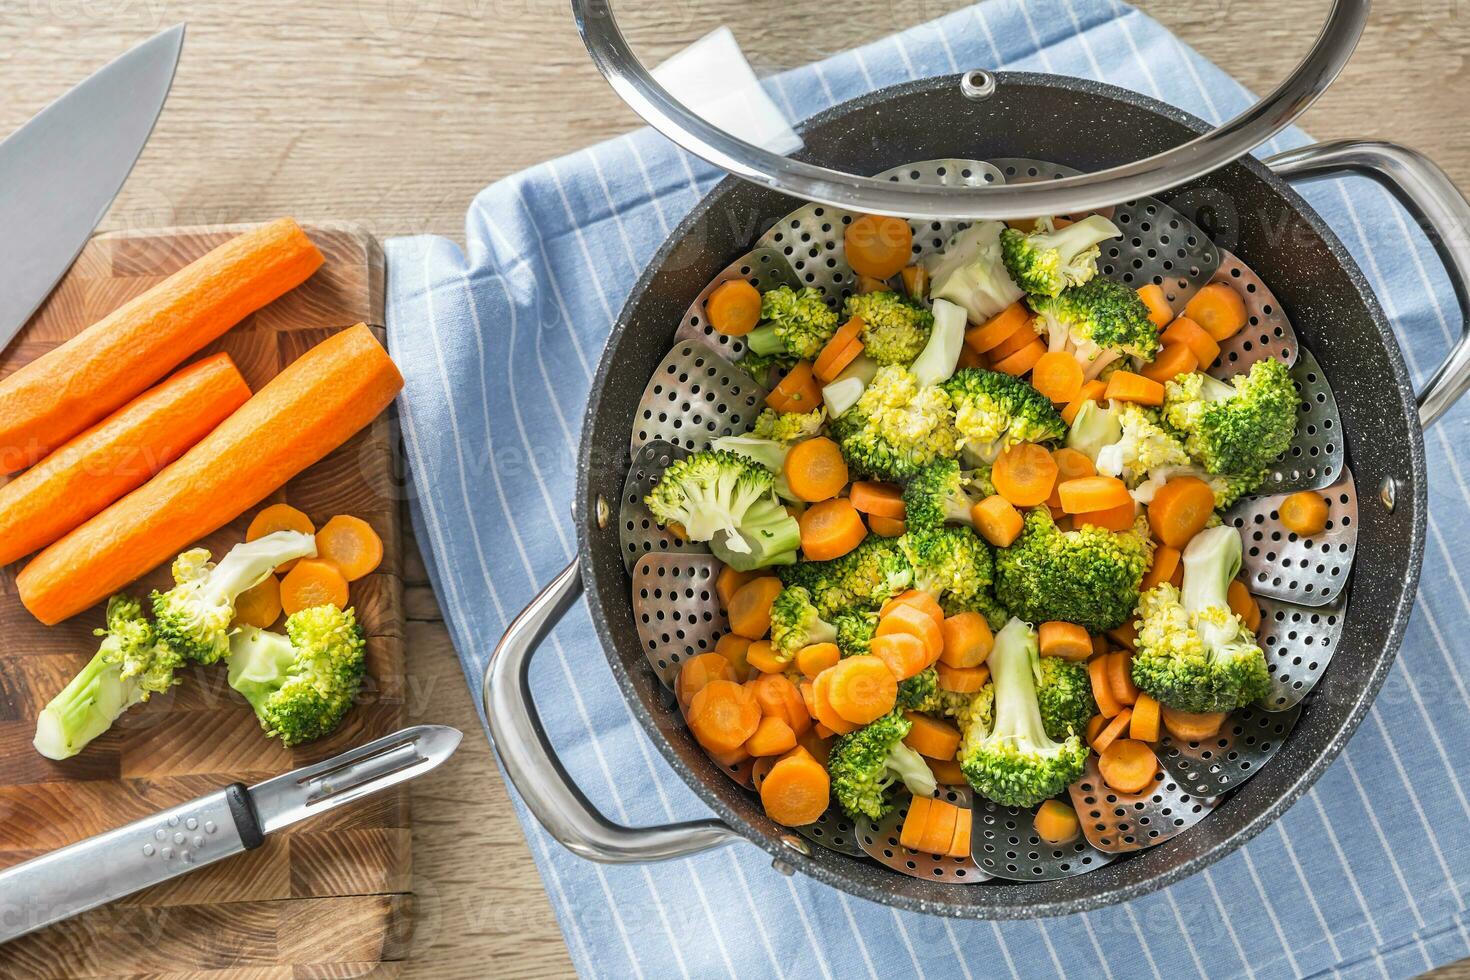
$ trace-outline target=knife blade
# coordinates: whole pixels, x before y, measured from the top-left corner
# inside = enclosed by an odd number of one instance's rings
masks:
[[[268,833],[405,782],[434,769],[450,757],[463,739],[460,731],[447,726],[424,725],[407,728],[326,760],[247,787],[239,783],[0,872],[0,943],[263,844]]]
[[[39,307],[75,259],[120,190],[149,137],[170,90],[186,29],[181,23],[144,41],[62,95],[0,144],[0,232],[0,308],[0,350],[4,349]]]

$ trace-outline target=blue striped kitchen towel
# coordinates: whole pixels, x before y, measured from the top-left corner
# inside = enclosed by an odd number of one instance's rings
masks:
[[[1246,848],[1166,891],[1100,911],[1045,921],[965,922],[894,911],[773,870],[765,852],[741,845],[658,866],[606,867],[573,858],[522,813],[524,827],[579,971],[602,977],[966,977],[1411,975],[1470,954],[1465,895],[1470,875],[1470,804],[1456,763],[1470,739],[1469,653],[1458,645],[1470,629],[1470,595],[1453,555],[1470,546],[1467,413],[1462,406],[1427,436],[1432,509],[1421,596],[1399,660],[1376,706],[1344,754],[1303,801]],[[584,397],[609,328],[645,263],[685,212],[722,176],[649,131],[640,131],[502,180],[480,193],[467,214],[465,252],[450,241],[422,236],[389,242],[389,340],[408,382],[399,404],[414,489],[414,525],[471,687],[477,691],[485,656],[510,619],[575,553],[569,514]],[[1219,123],[1253,101],[1243,88],[1136,9],[1103,0],[995,0],[768,82],[777,103],[795,120],[879,86],[980,65],[1092,77],[1138,90]],[[591,799],[615,820],[639,826],[702,816],[706,811],[647,741],[622,700],[581,605],[558,628],[534,666],[533,687],[560,757]],[[1423,382],[1460,328],[1453,293],[1426,242],[1389,196],[1365,180],[1313,185],[1307,193],[1358,259],[1398,332],[1416,380]],[[1306,141],[1294,131],[1271,151]]]

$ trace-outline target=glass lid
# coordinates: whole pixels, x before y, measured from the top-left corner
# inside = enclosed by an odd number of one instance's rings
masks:
[[[738,9],[687,0],[571,0],[577,26],[595,64],[617,92],[647,123],[687,150],[737,176],[807,200],[862,212],[931,219],[988,219],[1081,212],[1164,191],[1222,167],[1266,141],[1296,118],[1328,87],[1348,60],[1365,26],[1370,0],[1334,0],[1318,36],[1301,63],[1262,101],[1211,132],[1153,156],[1102,171],[1040,182],[897,183],[807,160],[796,127],[811,108],[907,79],[944,78],[966,99],[986,101],[1007,83],[982,64],[959,64],[952,39],[989,31],[964,0],[918,0],[905,4],[863,5],[863,13],[844,12],[841,4],[767,0],[743,0]],[[1046,32],[1023,4],[1016,11],[1037,39]],[[896,63],[904,66],[901,78],[890,78],[871,67]],[[790,71],[849,50],[813,73]]]

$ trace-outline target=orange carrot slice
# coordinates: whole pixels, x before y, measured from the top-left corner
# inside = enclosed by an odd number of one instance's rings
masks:
[[[378,568],[383,558],[384,548],[382,539],[366,521],[351,515],[339,515],[331,519],[316,535],[319,558],[334,562],[349,582],[360,580]]]
[[[745,336],[759,323],[762,303],[760,292],[745,279],[732,279],[718,285],[710,292],[705,302],[706,317],[713,329],[727,336]]]
[[[320,559],[301,559],[281,581],[281,599],[283,608],[288,616],[305,609],[328,605],[342,609],[347,607],[349,594],[347,580],[334,563]]]
[[[783,466],[783,471],[790,489],[799,499],[809,502],[825,501],[836,496],[848,483],[848,467],[836,442],[829,438],[820,436],[800,441],[788,451]],[[856,512],[849,501],[846,506]]]
[[[1226,283],[1212,283],[1205,286],[1191,298],[1185,309],[1185,315],[1200,325],[1215,341],[1224,341],[1241,330],[1248,321],[1248,312],[1241,296]]]
[[[894,217],[864,214],[849,223],[844,233],[844,252],[849,265],[858,274],[885,280],[900,272],[910,261],[912,254],[912,229],[906,220]]]
[[[1030,443],[1022,443],[1010,447],[1001,453],[992,467],[991,479],[998,494],[1018,508],[1037,506],[1045,502],[1051,493],[1057,477],[1058,467],[1051,454],[1042,446]]]

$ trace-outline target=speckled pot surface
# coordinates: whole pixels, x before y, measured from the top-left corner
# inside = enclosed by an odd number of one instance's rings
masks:
[[[1361,501],[1358,546],[1342,640],[1295,729],[1271,764],[1227,798],[1205,821],[1175,838],[1080,876],[1045,883],[953,885],[921,880],[808,844],[766,818],[754,797],[721,774],[694,741],[640,651],[615,524],[597,528],[596,499],[619,499],[636,404],[690,302],[725,264],[748,249],[769,224],[803,203],[730,177],[689,214],[660,249],[624,306],[602,356],[585,417],[576,510],[589,608],[613,672],[646,732],[683,779],[730,826],[802,873],[864,898],[910,910],[970,918],[1031,918],[1066,914],[1126,900],[1188,876],[1240,846],[1284,812],[1317,779],[1349,739],[1374,698],[1397,652],[1412,604],[1421,562],[1427,505],[1422,435],[1404,362],[1384,315],[1355,262],[1301,196],[1252,158],[1161,196],[1264,276],[1334,387]],[[980,103],[961,97],[957,76],[913,81],[834,107],[803,126],[806,159],[864,174],[920,159],[1030,157],[1093,171],[1162,151],[1209,129],[1205,122],[1151,99],[1104,84],[1030,73],[998,73],[998,94]],[[1399,483],[1392,512],[1379,501],[1378,489],[1389,476]]]

